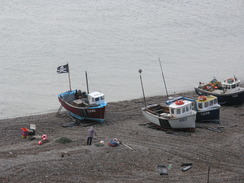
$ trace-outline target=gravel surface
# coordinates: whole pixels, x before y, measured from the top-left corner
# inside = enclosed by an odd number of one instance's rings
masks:
[[[73,120],[64,111],[58,116],[54,113],[10,119],[0,120],[0,182],[5,183],[9,182],[16,183],[37,182],[35,183],[74,182],[122,182],[136,182],[141,183],[160,182],[207,183],[209,174],[209,182],[214,183],[221,183],[225,182],[238,183],[244,182],[244,105],[236,107],[232,106],[221,106],[220,124],[208,123],[198,123],[195,132],[179,131],[168,130],[168,131],[159,130],[153,127],[141,113],[141,109],[144,105],[142,99],[137,99],[133,100],[117,102],[108,104],[106,111],[106,120],[104,124],[93,124],[98,136],[93,141],[92,146],[86,146],[86,140],[87,132],[91,124],[88,122],[82,123],[78,126],[62,127],[63,124],[72,124]],[[20,133],[20,128],[29,128],[30,124],[36,124],[36,139],[32,140],[22,139]],[[170,163],[173,167],[168,170],[168,175],[159,175],[157,169],[157,165],[165,165],[167,168]],[[147,97],[147,104],[162,102],[167,98],[162,96]],[[109,141],[115,137],[122,143],[116,147],[111,147],[107,145]],[[181,170],[182,163],[192,163],[193,165],[190,170],[183,172]],[[48,135],[48,141],[41,145],[37,144],[43,134]],[[56,141],[62,137],[70,139],[73,142],[63,144]],[[184,93],[185,96],[192,97],[198,97],[193,93]],[[101,139],[105,142],[105,146],[96,146]],[[208,175],[208,167],[210,167],[210,171]]]

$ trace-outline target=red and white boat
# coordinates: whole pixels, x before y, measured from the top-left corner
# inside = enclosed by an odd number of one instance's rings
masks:
[[[100,92],[92,92],[88,94],[86,92],[82,92],[79,90],[71,90],[73,91],[69,91],[59,94],[58,97],[59,101],[61,104],[68,112],[71,116],[79,120],[92,120],[97,121],[103,123],[105,119],[105,108],[107,104],[107,103],[104,99],[104,94]]]

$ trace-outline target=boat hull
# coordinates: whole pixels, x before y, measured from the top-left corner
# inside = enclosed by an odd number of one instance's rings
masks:
[[[97,121],[101,123],[103,123],[105,120],[105,111],[106,103],[103,105],[98,106],[94,107],[78,107],[70,104],[65,101],[59,96],[59,98],[58,96],[59,101],[63,107],[67,110],[70,115],[79,120],[90,120]]]
[[[229,94],[220,94],[208,91],[198,88],[195,87],[195,90],[196,94],[201,95],[212,95],[217,97],[218,99],[218,103],[221,105],[242,105],[240,104],[244,103],[244,90],[241,90],[238,92],[233,93]]]
[[[220,109],[220,107],[216,107],[214,108],[202,111],[197,111],[196,120],[196,122],[201,123],[208,122],[219,123]]]
[[[195,129],[196,125],[195,124],[196,116],[196,112],[194,115],[182,117],[180,118],[165,118],[158,115],[153,114],[146,109],[144,108],[142,108],[142,112],[145,117],[151,122],[163,128],[170,129]]]

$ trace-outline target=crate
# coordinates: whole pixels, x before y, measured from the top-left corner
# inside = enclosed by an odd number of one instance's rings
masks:
[[[21,137],[23,138],[27,138],[29,134],[29,130],[26,128],[21,128]]]

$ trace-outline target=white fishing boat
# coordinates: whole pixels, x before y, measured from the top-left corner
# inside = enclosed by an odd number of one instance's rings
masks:
[[[193,110],[192,102],[187,100],[177,100],[176,102],[169,104],[171,105],[157,104],[149,105],[143,108],[142,107],[142,112],[145,117],[151,122],[163,128],[170,129],[195,129],[196,125],[196,115],[197,111]]]

